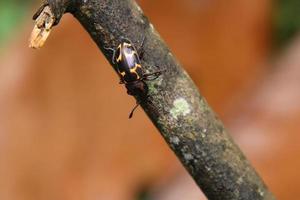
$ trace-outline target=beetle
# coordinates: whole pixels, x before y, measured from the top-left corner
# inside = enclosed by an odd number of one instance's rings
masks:
[[[125,84],[126,89],[128,95],[135,96],[139,97],[139,99],[129,115],[129,118],[131,118],[135,109],[139,106],[142,101],[147,101],[148,97],[148,90],[149,92],[148,86],[145,81],[149,81],[157,78],[162,74],[162,69],[152,73],[145,73],[141,63],[141,57],[142,51],[139,55],[137,50],[131,41],[127,39],[123,39],[121,43],[117,47],[115,50],[111,48],[104,48],[113,51],[112,63],[116,65],[116,70],[120,78],[120,84]],[[144,38],[140,47],[141,51],[142,50],[144,42]]]

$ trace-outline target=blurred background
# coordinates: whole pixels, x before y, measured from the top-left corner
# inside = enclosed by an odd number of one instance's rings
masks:
[[[127,120],[128,114],[135,102],[118,82],[118,78],[101,53],[85,31],[71,15],[65,15],[59,26],[55,27],[44,47],[40,50],[28,49],[28,39],[33,26],[32,15],[42,2],[35,0],[0,0],[0,7],[0,200],[175,200],[180,199],[199,200],[206,199],[185,171],[157,131],[139,107],[132,120]],[[300,82],[300,0],[184,0],[140,0],[138,2],[166,42],[191,76],[212,107],[222,119],[238,144],[278,199],[292,200],[300,197],[300,134],[300,108],[299,104],[300,94],[299,88]]]

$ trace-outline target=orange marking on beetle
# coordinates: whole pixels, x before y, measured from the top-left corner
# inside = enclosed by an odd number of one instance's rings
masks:
[[[142,68],[140,64],[135,63],[136,66],[134,67],[138,68]]]
[[[136,71],[132,69],[131,68],[130,72],[136,74],[138,80],[139,78],[140,80],[140,77]]]
[[[138,73],[136,72],[137,68],[141,68],[141,65],[136,63],[135,62],[135,67],[131,69],[130,68],[130,73],[135,73],[137,77],[137,79],[140,79],[140,77]]]
[[[123,45],[124,46],[126,47],[130,47],[133,46],[129,43],[124,42]]]
[[[141,65],[136,63],[135,62],[135,67],[131,69],[130,70],[131,73],[136,73],[137,68],[141,68]]]
[[[123,78],[126,74],[126,72],[120,72],[120,73]]]
[[[119,49],[119,53],[120,52],[117,59],[115,60],[118,62],[120,62],[122,59],[121,48],[121,44],[120,44],[117,49]]]

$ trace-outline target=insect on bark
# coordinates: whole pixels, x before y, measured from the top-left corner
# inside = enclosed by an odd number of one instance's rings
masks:
[[[130,113],[128,118],[132,117],[135,110],[140,104],[143,101],[148,101],[148,87],[145,81],[149,81],[154,80],[160,76],[163,70],[159,70],[155,72],[151,73],[145,73],[142,65],[140,60],[142,52],[139,54],[137,50],[131,41],[127,39],[123,39],[121,43],[117,47],[116,49],[108,48],[104,48],[113,51],[112,63],[116,65],[116,69],[118,74],[120,78],[120,84],[125,84],[126,89],[128,95],[137,96],[139,100],[136,103],[136,104]],[[144,38],[140,47],[140,51],[142,51],[143,46],[145,38]]]

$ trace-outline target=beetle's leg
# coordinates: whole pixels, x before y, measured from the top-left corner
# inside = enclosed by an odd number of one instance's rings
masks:
[[[142,41],[138,50],[141,51],[139,50],[143,50],[144,45],[146,37],[145,34],[142,39]]]
[[[161,74],[161,72],[153,72],[155,73],[144,74],[143,78],[142,79],[142,80],[151,81],[157,79]]]
[[[146,35],[145,37],[145,34],[140,45],[139,49],[137,49],[137,50],[140,60],[143,60],[144,52],[144,47],[143,49],[145,42]]]
[[[116,51],[112,48],[106,47],[102,47],[106,50],[111,50],[113,53],[112,59],[112,63],[115,64],[115,53]]]
[[[124,80],[120,79],[119,84],[125,84]]]
[[[127,90],[127,94],[133,96],[134,95],[128,88]]]
[[[159,70],[157,71],[152,73],[144,74],[142,80],[148,80],[149,81],[157,79],[165,70]]]
[[[132,110],[129,115],[129,119],[132,118],[133,114],[136,109],[140,104],[137,100],[136,104]]]

